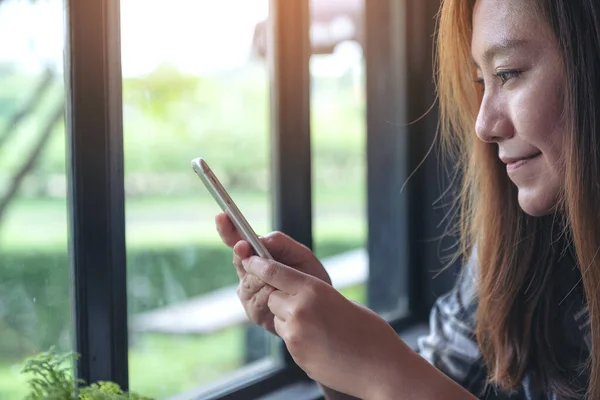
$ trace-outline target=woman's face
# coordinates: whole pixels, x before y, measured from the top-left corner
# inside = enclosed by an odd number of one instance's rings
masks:
[[[521,207],[528,215],[539,216],[549,214],[556,205],[560,189],[564,181],[564,173],[562,153],[565,128],[562,119],[564,82],[561,59],[558,47],[547,25],[531,6],[525,6],[523,0],[477,0],[473,16],[472,56],[477,68],[478,82],[482,85],[483,97],[476,123],[476,135],[484,142],[497,144],[499,158],[506,166],[506,173],[518,189],[518,200]]]

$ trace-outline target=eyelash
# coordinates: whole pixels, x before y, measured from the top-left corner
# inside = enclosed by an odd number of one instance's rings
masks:
[[[501,85],[502,86],[507,83],[510,79],[519,77],[522,75],[522,71],[518,70],[500,70],[502,71],[498,71],[493,75],[496,77],[500,79]],[[483,88],[485,88],[484,80],[482,78],[474,80],[476,81],[474,82],[479,85]]]
[[[497,71],[494,75],[500,79],[503,85],[511,79],[516,78],[520,76],[522,72],[518,70],[504,70],[500,71]]]

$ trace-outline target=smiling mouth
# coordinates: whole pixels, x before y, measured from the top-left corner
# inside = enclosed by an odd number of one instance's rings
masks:
[[[524,158],[506,163],[507,172],[510,172],[515,170],[521,167],[531,161],[538,158],[540,155],[541,157],[541,152],[539,152],[525,158]]]

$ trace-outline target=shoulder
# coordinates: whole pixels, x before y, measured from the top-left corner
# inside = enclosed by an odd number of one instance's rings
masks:
[[[480,356],[475,337],[477,302],[477,275],[478,265],[475,250],[463,268],[452,290],[437,299],[430,313],[430,334],[420,340],[420,346],[422,350],[442,349],[447,346],[457,346],[466,352],[465,356],[475,359]]]
[[[437,299],[430,313],[429,334],[419,339],[418,344],[418,351],[424,358],[464,387],[473,392],[477,392],[485,387],[486,375],[482,360],[482,355],[475,336],[477,301],[477,260],[475,250],[462,270],[454,287],[451,291]]]
[[[433,312],[437,311],[442,316],[448,320],[448,323],[455,323],[461,325],[465,325],[464,328],[474,332],[475,326],[475,318],[477,307],[477,296],[478,263],[476,249],[473,250],[469,259],[462,269],[460,274],[454,287],[450,292],[440,297],[435,303]]]

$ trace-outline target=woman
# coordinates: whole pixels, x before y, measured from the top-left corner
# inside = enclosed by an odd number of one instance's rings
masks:
[[[439,299],[431,314],[431,334],[420,341],[420,355],[407,348],[379,316],[345,299],[330,286],[326,272],[310,251],[278,232],[264,239],[279,264],[251,256],[249,245],[240,240],[225,215],[217,216],[217,227],[225,243],[234,247],[234,261],[241,281],[239,295],[250,318],[283,338],[296,362],[314,379],[328,388],[332,399],[335,391],[366,399],[416,398],[431,399],[513,398],[517,399],[600,398],[600,257],[596,257],[600,244],[600,145],[599,141],[600,105],[600,2],[596,0],[444,0],[440,16],[438,38],[438,87],[445,148],[459,160],[464,177],[461,216],[462,246],[465,259],[471,257],[454,291]]]

